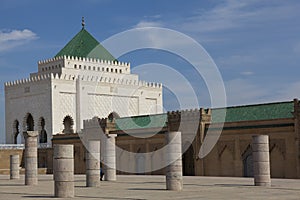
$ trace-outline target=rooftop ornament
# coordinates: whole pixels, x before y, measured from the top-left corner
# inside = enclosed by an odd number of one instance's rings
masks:
[[[85,21],[83,16],[82,19],[82,21],[81,26],[82,24],[82,29],[84,29],[85,25]]]

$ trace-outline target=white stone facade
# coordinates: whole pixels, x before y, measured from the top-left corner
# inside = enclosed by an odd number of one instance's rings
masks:
[[[117,113],[120,117],[137,115],[162,113],[162,85],[155,83],[147,83],[139,80],[138,75],[130,73],[130,64],[117,62],[106,61],[95,59],[64,56],[38,62],[38,72],[30,74],[30,78],[5,83],[6,133],[6,143],[17,143],[15,135],[22,135],[22,132],[30,130],[46,131],[47,137],[47,143],[51,143],[52,134],[66,133],[71,131],[78,132],[83,128],[83,120],[92,118],[96,116],[101,118],[106,117],[113,112]],[[73,130],[66,128],[68,123],[72,126]],[[24,143],[21,141],[18,139],[18,143]]]

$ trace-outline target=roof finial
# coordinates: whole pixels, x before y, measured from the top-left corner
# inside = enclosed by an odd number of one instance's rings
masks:
[[[85,25],[85,21],[83,16],[82,19],[82,23],[81,23],[82,25],[82,29],[84,29]]]

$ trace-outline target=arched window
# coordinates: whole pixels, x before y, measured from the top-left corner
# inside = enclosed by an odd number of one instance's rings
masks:
[[[19,129],[19,121],[17,120],[15,120],[13,124],[13,138],[14,136],[13,141],[13,143],[16,144],[21,143],[21,137]]]
[[[72,120],[71,116],[66,116],[63,121],[64,127],[63,133],[66,134],[74,133],[73,127],[74,123],[73,118]]]
[[[40,120],[40,127],[41,129],[39,135],[39,143],[47,143],[47,133],[45,129],[45,120],[46,119],[42,118]]]
[[[34,129],[34,122],[33,118],[31,114],[29,114],[27,115],[26,124],[26,130],[29,131],[33,131]]]
[[[108,119],[111,121],[112,121],[117,118],[120,118],[119,114],[115,113],[117,112],[112,112],[108,115]]]

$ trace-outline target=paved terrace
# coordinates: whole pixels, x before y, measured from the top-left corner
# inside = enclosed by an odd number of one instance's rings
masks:
[[[291,199],[300,199],[300,180],[286,179],[272,179],[272,188],[266,188],[253,186],[253,178],[239,178],[217,177],[184,177],[184,188],[182,192],[165,191],[165,176],[118,176],[117,182],[101,182],[101,188],[85,188],[85,175],[75,175],[75,199],[85,199],[90,200],[94,199],[117,200],[142,200],[155,199],[159,200],[164,199],[231,199],[229,200],[238,199],[278,199],[282,200]],[[41,200],[44,199],[53,199],[54,189],[54,182],[51,175],[39,175],[39,186],[24,186],[24,176],[19,180],[9,180],[9,175],[0,175],[0,200],[35,199]]]

